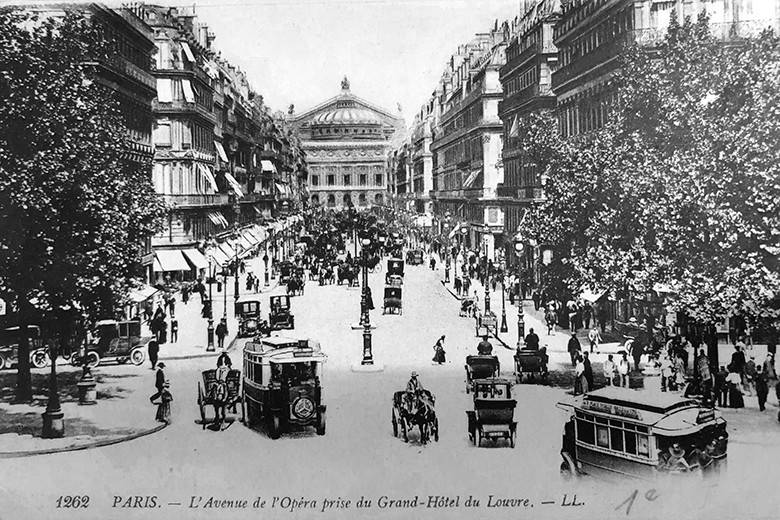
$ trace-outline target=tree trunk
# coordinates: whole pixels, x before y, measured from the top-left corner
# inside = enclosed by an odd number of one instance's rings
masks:
[[[31,402],[33,397],[30,364],[30,347],[28,334],[29,310],[27,305],[21,302],[25,298],[19,298],[19,315],[21,320],[19,328],[19,340],[17,366],[17,372],[15,392],[15,402],[20,403],[27,403]]]

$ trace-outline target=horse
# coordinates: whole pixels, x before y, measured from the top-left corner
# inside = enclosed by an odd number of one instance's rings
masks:
[[[214,423],[217,424],[219,429],[222,430],[223,423],[226,419],[226,411],[228,403],[228,390],[226,380],[218,377],[212,386],[209,398],[214,408],[215,416]]]
[[[420,442],[425,445],[430,439],[431,433],[438,439],[436,415],[433,406],[435,399],[429,391],[425,390],[420,390],[415,393],[411,392],[406,392],[407,419],[411,426],[417,426],[420,430]],[[408,443],[408,436],[405,435],[404,441]]]

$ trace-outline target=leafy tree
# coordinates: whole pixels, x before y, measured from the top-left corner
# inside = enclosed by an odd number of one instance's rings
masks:
[[[65,319],[75,308],[91,322],[114,313],[133,281],[142,274],[138,260],[146,237],[155,232],[164,209],[151,184],[150,164],[131,161],[130,143],[112,92],[94,81],[89,62],[109,63],[112,55],[111,43],[102,38],[99,29],[82,15],[70,12],[63,17],[40,19],[11,7],[0,10],[0,230],[0,291],[15,299],[23,339],[26,326],[40,319]],[[28,345],[25,338],[20,344],[16,397],[19,402],[32,399]]]

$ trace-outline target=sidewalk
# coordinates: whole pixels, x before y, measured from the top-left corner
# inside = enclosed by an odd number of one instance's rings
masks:
[[[32,372],[34,396],[32,404],[11,404],[14,391],[15,371],[2,371],[0,377],[0,458],[20,457],[85,449],[119,443],[154,433],[163,429],[166,425],[155,420],[156,408],[149,403],[149,373],[129,365],[126,370],[101,372],[99,368],[92,372],[97,382],[98,404],[89,406],[79,406],[76,385],[82,373],[80,368],[58,365],[58,386],[65,427],[65,437],[58,439],[41,439],[42,421],[41,415],[46,409],[49,381],[49,372]]]
[[[200,296],[196,293],[191,294],[187,305],[182,302],[181,293],[174,293],[176,300],[174,311],[179,327],[177,342],[171,342],[170,331],[170,316],[168,316],[168,342],[160,345],[159,360],[184,359],[219,355],[218,340],[214,335],[215,352],[206,352],[207,342],[208,319],[202,317],[202,304]],[[224,315],[227,319],[229,335],[225,338],[225,347],[230,349],[237,338],[238,324],[234,314],[235,277],[228,277],[226,286],[223,281],[222,291],[218,292],[216,282],[211,288],[214,324],[215,329]],[[270,279],[268,288],[263,285],[264,268],[262,258],[249,258],[247,262],[247,272],[239,276],[239,297],[247,294],[246,287],[247,276],[250,271],[261,277],[260,292],[249,291],[249,294],[260,294],[264,295],[278,288],[278,278]],[[267,297],[263,296],[261,308],[267,314],[268,306]],[[152,334],[144,323],[145,334]],[[207,284],[205,298],[210,297]]]

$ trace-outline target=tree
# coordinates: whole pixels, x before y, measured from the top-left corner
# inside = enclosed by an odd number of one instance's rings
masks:
[[[733,33],[726,44],[713,37],[705,15],[678,25],[675,15],[663,42],[651,49],[635,46],[626,50],[617,82],[619,98],[610,124],[585,138],[558,142],[552,137],[530,131],[526,146],[540,158],[540,167],[548,177],[545,187],[547,202],[531,211],[524,222],[527,233],[541,243],[558,244],[570,269],[565,281],[573,292],[586,285],[643,293],[652,289],[656,282],[671,284],[676,290],[675,306],[697,319],[710,323],[730,313],[773,319],[778,315],[780,230],[780,119],[780,41],[768,30],[755,39],[739,39]]]
[[[82,15],[71,13],[59,18],[40,19],[13,8],[0,9],[0,229],[0,291],[14,297],[22,330],[16,391],[17,401],[31,401],[32,391],[25,327],[39,319],[61,319],[75,307],[91,322],[114,313],[129,288],[142,273],[138,262],[144,240],[156,231],[165,208],[151,185],[150,164],[131,161],[130,144],[112,92],[93,80],[88,62],[109,62],[113,48],[96,27]]]

